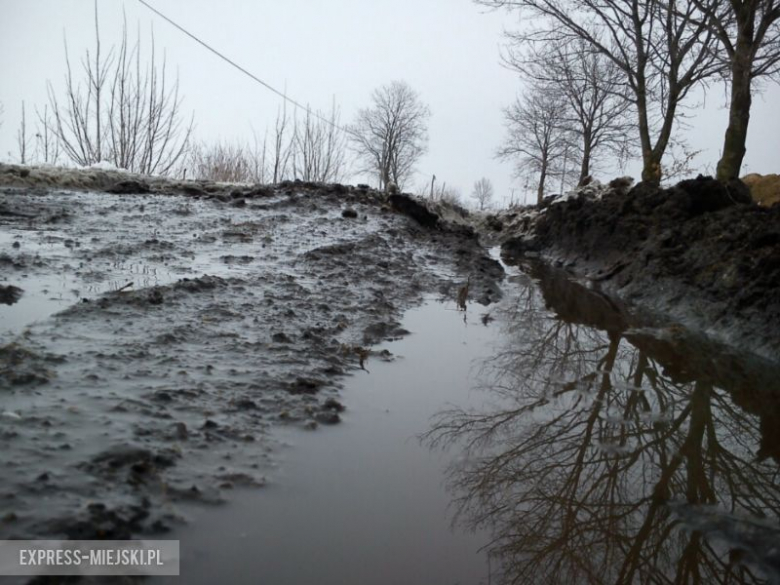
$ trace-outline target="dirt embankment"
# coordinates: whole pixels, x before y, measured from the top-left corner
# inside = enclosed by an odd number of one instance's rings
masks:
[[[597,197],[587,192],[551,204],[540,210],[526,211],[515,219],[515,229],[504,237],[502,252],[509,259],[530,255],[539,256],[560,266],[629,302],[668,316],[725,341],[776,359],[780,354],[780,206],[762,207],[753,202],[745,185],[739,181],[723,184],[710,178],[700,177],[666,189],[640,184],[629,190],[624,182],[616,182]]]
[[[117,538],[161,532],[180,520],[186,502],[221,502],[233,487],[260,485],[274,464],[274,425],[293,425],[314,429],[349,416],[349,405],[340,402],[338,390],[344,375],[368,376],[374,359],[392,360],[392,353],[373,350],[372,345],[406,334],[398,322],[404,310],[431,294],[454,305],[460,286],[471,277],[471,300],[487,304],[499,298],[503,269],[480,245],[472,229],[445,221],[408,195],[387,196],[367,188],[294,182],[273,186],[174,183],[98,171],[68,172],[63,180],[55,170],[0,166],[0,285],[14,288],[2,315],[12,320],[27,310],[33,316],[17,329],[0,328],[0,440],[4,470],[0,477],[0,536],[13,537]]]

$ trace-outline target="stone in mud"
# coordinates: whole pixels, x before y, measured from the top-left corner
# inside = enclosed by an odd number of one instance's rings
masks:
[[[334,425],[340,423],[341,419],[338,413],[334,411],[328,410],[319,412],[314,415],[314,420],[321,424],[330,425]]]
[[[11,285],[0,285],[0,304],[12,305],[19,301],[22,295],[23,291],[21,288]]]
[[[264,186],[258,186],[253,188],[244,194],[245,197],[255,198],[256,197],[268,197],[274,195],[274,190],[272,187]]]
[[[182,422],[178,422],[173,424],[174,430],[174,437],[179,440],[187,440],[189,436],[188,429],[186,423]]]
[[[231,489],[236,486],[247,487],[261,487],[265,486],[265,479],[258,479],[246,473],[225,473],[217,476],[217,478],[223,482],[220,487],[228,489]]]
[[[337,400],[333,398],[329,398],[322,404],[322,409],[325,411],[342,412],[346,409],[344,405]]]
[[[185,278],[181,279],[173,285],[174,289],[187,291],[192,293],[215,289],[219,286],[226,286],[226,282],[223,278],[207,275],[201,277],[193,279]]]
[[[153,289],[148,293],[147,298],[148,303],[152,305],[162,305],[164,301],[164,297],[162,293],[159,289]]]
[[[485,225],[491,230],[497,232],[501,232],[504,227],[503,223],[500,218],[493,214],[488,214],[485,219]]]
[[[43,363],[48,362],[57,362],[63,360],[49,356],[43,356],[32,352],[15,343],[0,346],[0,388],[7,386],[21,386],[26,385],[35,386],[45,384],[52,378],[53,374]]]
[[[439,216],[429,210],[424,204],[405,194],[393,194],[388,197],[388,200],[393,209],[414,219],[416,222],[425,227],[435,227],[439,220]]]
[[[117,194],[143,194],[150,193],[150,189],[149,184],[143,181],[133,180],[126,180],[118,182],[106,189],[106,193]]]
[[[177,456],[174,451],[166,450],[155,453],[149,449],[134,445],[117,445],[106,450],[93,457],[91,461],[81,465],[87,470],[93,472],[112,472],[126,467],[145,472],[152,469],[169,467],[173,465]]]
[[[208,193],[202,188],[194,185],[188,184],[184,184],[181,188],[184,194],[195,197],[207,197]],[[228,201],[228,197],[224,197],[224,202]]]
[[[235,408],[241,410],[257,410],[259,406],[255,402],[247,398],[243,398],[245,399],[240,399],[234,403]]]
[[[72,540],[121,540],[130,539],[135,535],[145,531],[145,522],[150,516],[149,510],[151,506],[149,500],[143,499],[138,505],[119,506],[111,509],[102,503],[89,503],[85,509],[76,514],[53,520],[40,528],[40,532],[53,537],[61,535]]]
[[[295,381],[288,385],[288,392],[291,394],[316,394],[325,383],[321,380],[312,378],[299,377]]]
[[[277,332],[272,335],[272,341],[276,343],[283,343],[288,344],[292,342],[292,340],[285,333],[281,332]]]
[[[409,331],[401,327],[399,323],[395,322],[379,322],[367,326],[363,331],[363,345],[374,345],[386,341],[391,341],[396,340],[408,334]]]
[[[342,217],[347,218],[356,218],[359,216],[358,215],[357,211],[351,208],[346,208],[341,212]]]

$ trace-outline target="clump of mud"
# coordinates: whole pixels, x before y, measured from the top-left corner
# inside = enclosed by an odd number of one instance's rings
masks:
[[[780,206],[765,208],[754,203],[746,186],[738,180],[726,184],[702,176],[667,189],[641,184],[630,190],[611,188],[598,197],[581,194],[548,206],[503,241],[502,252],[508,258],[540,255],[628,300],[673,316],[684,322],[771,357],[780,354]]]

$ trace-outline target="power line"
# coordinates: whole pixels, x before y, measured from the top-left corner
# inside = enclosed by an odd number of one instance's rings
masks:
[[[241,66],[190,32],[159,11],[144,0],[137,0],[143,5],[176,28],[217,56],[264,87],[277,95],[287,102],[339,130],[348,134],[353,134],[350,130],[337,124],[291,98],[284,93],[276,89]]]

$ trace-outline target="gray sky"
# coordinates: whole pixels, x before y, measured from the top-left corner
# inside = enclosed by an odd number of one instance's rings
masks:
[[[484,176],[493,181],[498,197],[507,197],[512,187],[522,191],[523,183],[512,178],[512,165],[496,161],[493,155],[503,137],[502,110],[521,88],[519,78],[498,63],[503,29],[513,25],[515,17],[503,12],[486,12],[468,0],[150,0],[152,5],[265,81],[315,109],[328,109],[334,97],[341,108],[343,124],[351,121],[357,109],[368,105],[372,89],[395,79],[408,82],[431,108],[429,154],[420,162],[413,186],[429,184],[431,173],[468,196],[475,181]],[[105,47],[119,40],[123,8],[132,29],[139,23],[145,36],[153,25],[158,51],[165,49],[169,66],[178,71],[185,111],[194,113],[198,140],[250,140],[253,128],[261,133],[274,121],[281,99],[253,82],[160,19],[135,0],[100,0],[101,38]],[[0,0],[0,80],[0,98],[5,110],[0,135],[0,153],[4,159],[16,157],[15,135],[21,115],[21,103],[24,99],[29,113],[46,102],[46,80],[61,88],[64,72],[63,35],[67,35],[71,57],[79,57],[94,43],[93,0]],[[747,172],[778,172],[780,145],[780,90],[772,85],[755,100],[746,160]],[[726,122],[724,91],[717,86],[696,106],[686,134],[693,148],[705,150],[698,160],[701,167],[715,168]],[[628,170],[632,175],[639,170],[634,164]]]

